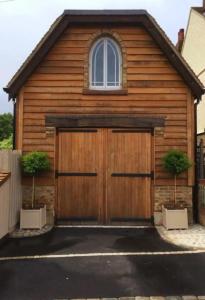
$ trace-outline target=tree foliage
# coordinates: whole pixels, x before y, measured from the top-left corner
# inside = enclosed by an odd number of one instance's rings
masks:
[[[169,151],[168,151],[162,160],[163,162],[164,169],[174,176],[174,208],[178,208],[177,207],[176,199],[177,201],[176,193],[176,189],[177,185],[176,180],[177,180],[177,176],[186,171],[190,168],[192,164],[191,163],[189,159],[185,153],[179,150],[173,149]]]
[[[35,177],[39,174],[50,169],[50,162],[48,156],[48,154],[43,152],[32,152],[22,156],[21,160],[24,173],[26,173],[32,176],[33,177],[32,186],[32,198],[31,200],[32,208],[34,208],[35,196]]]
[[[50,162],[47,153],[41,152],[32,152],[22,156],[22,161],[23,171],[28,174],[34,176],[38,175],[39,174],[44,171],[48,171],[50,168]]]
[[[13,135],[10,135],[10,137],[1,141],[0,142],[0,150],[7,149],[12,149],[13,145]]]
[[[179,150],[174,149],[169,151],[168,151],[166,155],[163,158],[163,162],[165,170],[172,174],[174,176],[176,176],[184,172],[190,168],[192,164],[191,163],[189,159],[185,153]]]
[[[10,113],[5,113],[0,115],[0,141],[4,141],[2,140],[7,139],[13,134],[13,115]]]

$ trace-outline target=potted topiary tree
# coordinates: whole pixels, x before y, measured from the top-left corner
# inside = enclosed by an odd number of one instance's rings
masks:
[[[20,220],[20,228],[42,228],[46,223],[46,204],[42,207],[41,207],[35,203],[35,180],[36,176],[50,169],[50,162],[47,153],[41,152],[32,152],[22,156],[22,169],[24,173],[29,175],[32,176],[32,188],[31,203],[30,207],[23,208],[21,209]]]
[[[186,171],[191,167],[191,163],[188,158],[186,154],[182,151],[173,149],[173,150],[168,151],[166,155],[162,158],[164,169],[167,171],[174,177],[174,191],[173,196],[174,200],[170,203],[165,204],[162,208],[163,225],[168,229],[184,229],[188,228],[188,219],[187,208],[185,207],[185,203],[180,201],[177,202],[177,176]]]

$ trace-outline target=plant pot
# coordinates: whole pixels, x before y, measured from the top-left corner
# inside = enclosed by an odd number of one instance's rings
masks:
[[[23,229],[41,229],[46,223],[46,204],[44,207],[36,209],[21,209],[20,216],[20,228]]]
[[[164,226],[167,230],[172,229],[188,229],[188,217],[187,208],[179,209],[170,209],[164,207],[164,206],[162,207],[163,223]]]

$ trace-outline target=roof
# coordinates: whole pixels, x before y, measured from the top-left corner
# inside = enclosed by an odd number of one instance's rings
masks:
[[[16,98],[20,89],[24,84],[27,79],[38,66],[42,60],[60,36],[69,25],[70,24],[117,24],[129,24],[140,25],[146,28],[146,29],[159,46],[175,69],[176,69],[190,88],[195,98],[200,99],[202,94],[204,93],[204,87],[200,81],[176,49],[165,33],[160,27],[152,16],[145,10],[65,10],[63,14],[56,20],[42,39],[27,59],[23,64],[4,89],[9,95],[9,99]]]
[[[205,9],[202,7],[192,7],[192,9],[196,11],[201,14],[201,15],[205,17],[205,13],[204,15]]]
[[[6,181],[8,181],[6,180],[10,177],[10,173],[6,172],[0,172],[0,186]]]
[[[198,133],[197,132],[197,136],[205,135],[205,130],[204,132]]]

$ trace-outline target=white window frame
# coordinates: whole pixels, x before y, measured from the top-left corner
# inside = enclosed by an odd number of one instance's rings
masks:
[[[90,64],[89,65],[89,87],[90,89],[101,90],[118,90],[122,88],[122,57],[120,49],[116,42],[111,38],[107,37],[103,37],[103,38],[98,39],[94,44],[91,49],[89,59]],[[118,55],[119,63],[119,76],[118,80],[119,84],[120,85],[112,86],[107,85],[107,48],[108,41],[111,41],[111,47],[113,43],[114,45]],[[92,83],[93,57],[93,53],[96,48],[103,40],[104,53],[103,64],[103,71],[104,69],[103,76],[103,83],[105,83],[101,86],[96,86],[92,84],[93,82]]]

